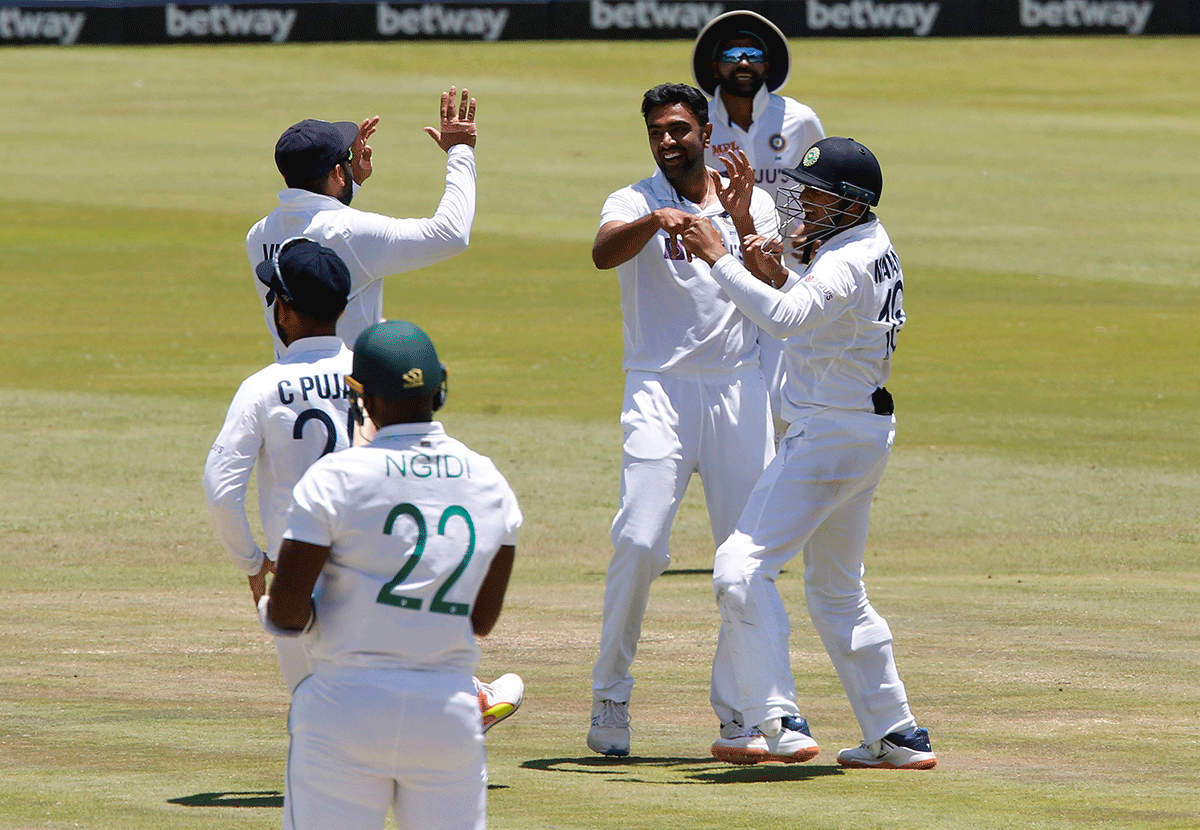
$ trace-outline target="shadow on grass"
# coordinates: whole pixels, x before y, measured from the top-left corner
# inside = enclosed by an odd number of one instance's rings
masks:
[[[669,784],[720,784],[757,783],[779,781],[797,781],[826,776],[843,774],[841,767],[792,764],[765,764],[738,766],[722,764],[714,759],[674,757],[620,757],[587,756],[585,757],[533,759],[523,762],[521,768],[549,772],[610,776],[612,780],[630,783]],[[671,770],[680,773],[680,780],[649,779],[640,776],[639,772],[650,768]]]
[[[283,794],[277,791],[258,791],[254,792],[224,792],[202,793],[167,800],[169,803],[192,807],[206,807],[281,808],[283,804]]]
[[[254,791],[252,792],[223,792],[201,793],[169,799],[168,803],[191,807],[273,808],[283,808],[283,794],[277,791]],[[488,791],[508,789],[508,785],[488,784]]]

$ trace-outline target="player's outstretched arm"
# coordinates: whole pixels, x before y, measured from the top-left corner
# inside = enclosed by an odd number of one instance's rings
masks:
[[[488,572],[481,586],[471,613],[471,620],[474,633],[479,636],[485,636],[491,632],[500,615],[515,556],[515,545],[502,545],[493,559]]]
[[[456,89],[453,85],[449,90],[441,95],[440,129],[426,126],[424,130],[444,151],[449,152],[451,147],[461,143],[475,148],[477,137],[477,129],[475,121],[476,99],[469,96],[469,91],[463,88],[459,102],[455,101]]]
[[[774,288],[781,288],[786,282],[789,276],[789,271],[781,262],[782,243],[778,240],[772,240],[757,234],[752,234],[741,239],[744,263],[749,271],[758,279]]]
[[[315,545],[290,539],[283,539],[276,567],[276,574],[271,584],[267,610],[267,616],[272,624],[282,631],[301,631],[309,624],[312,611],[312,591],[331,550],[328,546]]]

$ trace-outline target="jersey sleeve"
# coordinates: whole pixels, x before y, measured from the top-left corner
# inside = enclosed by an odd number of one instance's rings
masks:
[[[243,572],[253,576],[261,570],[264,554],[256,543],[247,518],[245,503],[249,479],[263,442],[259,405],[249,380],[242,384],[229,407],[224,424],[210,450],[204,467],[203,484],[210,516],[222,544],[232,559]]]
[[[505,491],[502,508],[505,532],[501,541],[501,545],[516,545],[518,532],[523,523],[523,516],[514,493],[506,480],[501,475],[501,481],[504,485]]]
[[[637,220],[650,213],[645,197],[641,195],[632,187],[626,187],[614,192],[608,196],[601,209],[600,227],[612,221],[627,223]]]
[[[315,545],[328,547],[332,545],[338,504],[335,494],[338,490],[336,483],[336,473],[319,461],[308,469],[294,487],[292,503],[288,510],[283,538]]]
[[[789,279],[790,289],[785,293],[757,280],[734,255],[726,254],[713,265],[711,273],[741,311],[753,322],[773,337],[784,338],[839,316],[852,302],[856,286],[842,264],[835,261],[819,272],[815,268],[798,280]]]
[[[372,279],[380,279],[388,275],[414,270],[446,260],[464,251],[468,245],[476,208],[476,168],[474,150],[466,145],[454,145],[448,153],[444,193],[433,216],[428,218],[394,218],[374,213],[358,212],[352,224],[346,228],[346,242],[361,268]]]

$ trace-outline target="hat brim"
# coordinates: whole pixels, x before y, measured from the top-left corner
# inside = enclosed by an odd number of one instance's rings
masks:
[[[343,144],[342,148],[343,152],[348,151],[351,147],[357,138],[359,130],[359,125],[352,122],[332,122],[332,126],[336,129],[340,136]]]
[[[261,262],[255,267],[255,272],[258,280],[264,285],[272,288],[275,275],[275,267],[273,261],[269,259]]]
[[[733,10],[720,15],[710,21],[698,35],[694,45],[692,64],[694,77],[699,87],[711,97],[715,94],[717,83],[712,71],[713,52],[718,44],[738,31],[746,31],[753,34],[763,42],[768,53],[769,68],[765,82],[768,91],[774,92],[786,85],[790,72],[790,51],[787,40],[779,29],[768,19],[754,12],[746,10]]]

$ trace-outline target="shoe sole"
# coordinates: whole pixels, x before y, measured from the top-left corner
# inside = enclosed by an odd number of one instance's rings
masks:
[[[493,726],[515,713],[520,706],[522,701],[515,703],[504,701],[494,705],[482,712],[482,729],[485,734]],[[480,691],[479,700],[481,708],[486,702],[486,694]]]
[[[610,747],[602,748],[595,746],[589,742],[588,745],[589,749],[601,755],[609,757],[627,757],[629,754],[629,749],[623,749],[615,747]]]
[[[873,764],[863,762],[838,760],[839,765],[849,768],[868,769],[901,770],[927,770],[934,769],[937,765],[937,758],[929,758],[900,765],[896,765],[890,762],[884,762]]]
[[[760,750],[759,751],[739,749],[721,746],[715,746],[710,750],[713,757],[723,762],[738,765],[751,765],[764,762],[791,763],[802,763],[814,759],[819,753],[819,747],[808,748],[789,755],[779,755]]]

